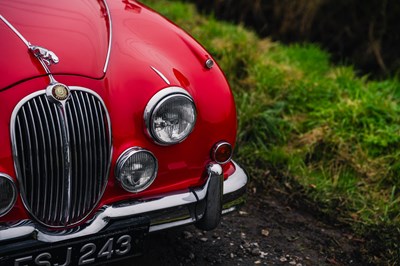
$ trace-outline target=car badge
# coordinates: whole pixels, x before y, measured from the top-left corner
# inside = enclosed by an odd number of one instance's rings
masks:
[[[52,83],[47,87],[46,92],[48,98],[54,102],[58,102],[63,103],[70,97],[70,90],[66,85],[56,82],[57,83]]]
[[[52,91],[52,96],[56,99],[60,101],[63,101],[67,99],[69,95],[69,90],[65,85],[61,84],[57,84],[53,86]]]

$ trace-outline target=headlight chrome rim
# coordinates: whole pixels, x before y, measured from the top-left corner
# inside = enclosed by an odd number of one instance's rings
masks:
[[[122,187],[124,189],[129,192],[134,193],[138,193],[145,190],[146,189],[153,183],[157,175],[158,169],[158,163],[157,159],[152,152],[149,151],[140,147],[131,147],[123,152],[119,157],[116,164],[115,173],[116,178]],[[138,153],[146,153],[151,156],[154,161],[154,170],[152,176],[148,179],[146,184],[145,185],[135,189],[135,188],[128,187],[121,179],[121,174],[122,169],[127,161],[133,156]]]
[[[11,184],[13,194],[11,200],[6,208],[5,207],[3,211],[0,210],[0,217],[4,216],[9,213],[14,206],[16,202],[17,194],[17,190],[16,185],[13,179],[8,175],[4,173],[0,173],[0,178],[3,178]]]
[[[168,87],[158,92],[151,98],[146,107],[144,113],[144,119],[146,127],[146,132],[149,137],[156,143],[162,146],[167,146],[177,144],[182,142],[192,133],[196,123],[197,117],[197,110],[193,99],[189,93],[185,90],[179,87]],[[190,102],[193,108],[193,113],[194,117],[191,128],[186,133],[183,137],[175,141],[164,141],[154,132],[152,123],[156,113],[162,107],[164,103],[176,97],[182,97]]]

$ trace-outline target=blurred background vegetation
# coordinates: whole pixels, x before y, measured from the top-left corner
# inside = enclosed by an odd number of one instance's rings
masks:
[[[400,67],[400,36],[399,32],[400,26],[400,2],[395,0],[371,0],[367,1],[351,0],[224,0],[192,0],[201,10],[216,14],[217,18],[235,22],[239,22],[251,27],[262,37],[266,36],[284,43],[301,42],[319,43],[324,49],[330,52],[334,61],[339,62],[347,62],[355,65],[364,74],[371,74],[375,76],[399,75]]]
[[[182,27],[203,44],[213,56],[224,71],[231,85],[238,110],[239,126],[235,158],[250,172],[253,184],[262,185],[266,193],[276,193],[300,208],[311,210],[325,219],[349,225],[365,242],[363,252],[366,263],[390,265],[398,265],[400,256],[400,83],[395,74],[398,70],[399,34],[394,31],[399,29],[393,12],[400,11],[394,1],[370,1],[356,5],[356,1],[343,1],[313,0],[305,1],[273,0],[265,1],[225,0],[211,1],[209,6],[205,0],[195,2],[208,13],[199,13],[194,5],[176,0],[145,0],[144,2]],[[215,16],[237,21],[239,25],[218,20]],[[244,25],[251,22],[257,30],[248,30]],[[374,81],[372,73],[382,78]],[[327,50],[339,52],[333,55]]]

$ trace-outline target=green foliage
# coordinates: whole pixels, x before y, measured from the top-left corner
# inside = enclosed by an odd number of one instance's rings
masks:
[[[204,17],[196,13],[193,6],[179,2],[147,0],[145,2],[185,28],[211,52],[225,72],[234,92],[238,111],[239,130],[236,157],[249,171],[254,181],[279,187],[279,179],[283,177],[294,185],[289,187],[302,187],[308,198],[314,199],[328,215],[333,212],[341,220],[349,223],[362,232],[371,232],[379,228],[393,233],[393,238],[385,244],[389,253],[398,248],[393,244],[400,231],[400,82],[395,79],[380,81],[370,81],[365,77],[358,77],[352,67],[330,65],[329,55],[314,44],[299,44],[286,46],[266,39],[260,39],[253,33],[242,27],[216,21],[213,16]]]

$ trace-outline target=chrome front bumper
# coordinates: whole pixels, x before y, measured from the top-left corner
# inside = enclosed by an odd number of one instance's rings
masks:
[[[48,231],[39,225],[30,220],[26,220],[4,226],[0,225],[0,246],[3,241],[8,242],[18,238],[31,239],[37,240],[43,242],[51,243],[95,234],[103,230],[114,221],[144,216],[149,218],[150,222],[149,232],[153,232],[173,227],[194,223],[203,217],[205,210],[205,203],[211,178],[220,178],[222,174],[221,166],[213,163],[213,167],[208,167],[208,179],[203,187],[180,193],[169,195],[153,199],[120,203],[109,206],[105,206],[99,210],[93,218],[85,224],[75,228],[62,231]],[[243,169],[233,161],[236,171],[226,179],[223,184],[222,210],[222,214],[226,214],[234,210],[245,201],[245,191],[248,178]]]

